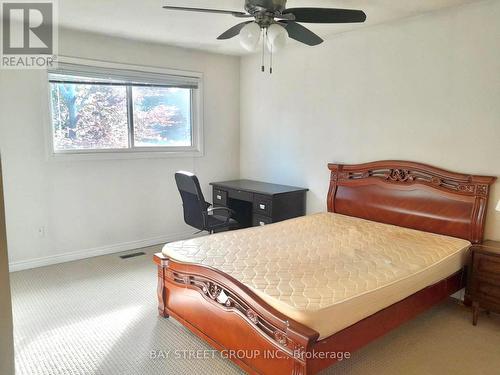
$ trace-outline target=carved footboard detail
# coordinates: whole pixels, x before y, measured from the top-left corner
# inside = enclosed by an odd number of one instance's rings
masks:
[[[181,307],[178,301],[174,301],[174,308],[169,303],[169,299],[181,294],[183,290],[189,289],[198,293],[208,304],[212,306],[216,308],[216,315],[222,320],[226,320],[237,315],[240,321],[247,324],[238,323],[244,326],[247,333],[241,332],[242,340],[257,334],[260,338],[255,346],[260,352],[263,357],[267,351],[280,360],[279,365],[267,359],[265,364],[244,360],[240,361],[229,358],[241,366],[244,361],[244,368],[251,373],[269,373],[274,366],[280,369],[272,372],[278,374],[286,374],[303,375],[307,374],[306,351],[311,350],[319,335],[318,333],[284,316],[266,304],[249,290],[241,290],[246,287],[235,286],[229,276],[225,276],[227,280],[215,280],[221,276],[217,271],[203,267],[177,263],[157,254],[154,261],[158,264],[158,294],[159,310],[161,315],[184,319],[184,314],[175,312]],[[215,335],[220,333],[221,337],[213,337],[214,333],[207,335],[221,346],[215,345],[218,349],[226,350],[232,350],[229,339],[224,343],[224,333],[217,331]],[[201,318],[197,315],[193,319],[184,321],[198,327],[195,321]],[[193,311],[192,307],[184,307]],[[202,328],[202,333],[206,334]]]
[[[260,333],[268,338],[282,350],[302,363],[305,350],[303,345],[295,342],[288,336],[287,331],[289,325],[289,321],[284,321],[285,329],[281,329],[256,312],[245,302],[240,298],[216,282],[200,276],[183,274],[179,272],[175,272],[169,269],[165,269],[165,278],[177,283],[191,286],[197,289],[207,300],[220,306],[222,309],[239,313],[241,317],[253,325]]]

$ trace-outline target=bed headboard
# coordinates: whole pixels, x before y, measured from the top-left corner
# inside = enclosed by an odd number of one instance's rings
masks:
[[[466,239],[474,243],[480,243],[483,239],[485,217],[490,187],[497,177],[467,175],[451,172],[423,164],[405,161],[378,161],[369,163],[355,165],[329,164],[331,175],[328,197],[328,211],[385,223]]]

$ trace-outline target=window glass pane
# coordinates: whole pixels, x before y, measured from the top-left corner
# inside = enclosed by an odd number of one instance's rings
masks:
[[[134,146],[139,147],[192,146],[191,114],[191,89],[179,88],[145,87],[133,87],[134,139]]]
[[[113,86],[82,84],[73,84],[51,83],[52,118],[54,139],[54,151],[69,150],[108,149],[119,149],[128,147],[128,128],[126,90],[126,86]]]

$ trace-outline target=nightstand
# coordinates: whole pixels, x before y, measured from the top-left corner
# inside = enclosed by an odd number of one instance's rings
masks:
[[[472,303],[473,315],[473,325],[477,324],[479,309],[483,308],[489,313],[490,310],[500,313],[500,242],[494,241],[486,241],[481,244],[472,246],[470,260],[466,296]]]

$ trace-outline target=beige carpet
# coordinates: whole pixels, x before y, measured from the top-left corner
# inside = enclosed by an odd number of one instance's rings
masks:
[[[146,256],[121,260],[117,254],[19,272],[11,273],[16,354],[17,375],[46,375],[207,374],[240,374],[240,370],[230,362],[211,352],[211,348],[172,319],[158,318],[156,306],[156,269],[150,257],[157,249],[149,248]],[[339,363],[322,374],[343,374],[397,375],[426,374],[500,374],[500,317],[496,315],[487,316],[482,313],[477,328],[470,324],[470,311],[450,300],[355,353],[351,359]],[[205,351],[210,358],[187,359],[188,351]]]

